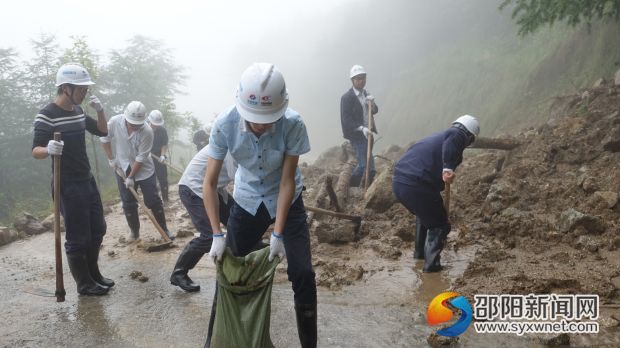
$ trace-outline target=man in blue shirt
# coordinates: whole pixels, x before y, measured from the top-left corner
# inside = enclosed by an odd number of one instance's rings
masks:
[[[236,103],[218,116],[211,132],[208,153],[209,158],[203,188],[205,205],[213,232],[213,241],[209,255],[217,261],[221,260],[225,247],[229,246],[234,255],[243,256],[250,252],[271,224],[275,223],[270,242],[270,262],[275,256],[288,257],[288,277],[292,284],[294,295],[298,332],[302,347],[317,347],[317,307],[315,274],[312,267],[309,234],[302,194],[303,185],[300,171],[297,167],[299,156],[310,151],[309,140],[304,122],[296,111],[288,108],[288,96],[283,75],[272,63],[255,63],[243,72],[237,91]],[[218,176],[227,152],[239,165],[235,176],[234,201],[231,208],[227,226],[228,232],[225,239],[220,227],[219,202],[217,192]]]
[[[451,228],[440,192],[444,190],[445,183],[451,184],[457,175],[453,172],[462,161],[464,149],[474,141],[480,130],[479,123],[475,117],[468,115],[463,115],[453,122],[451,127],[442,132],[436,133],[413,144],[395,165],[393,180],[393,191],[398,200],[411,212],[416,215],[416,230],[414,259],[425,259],[423,272],[436,272],[441,270],[440,255],[449,232]]]

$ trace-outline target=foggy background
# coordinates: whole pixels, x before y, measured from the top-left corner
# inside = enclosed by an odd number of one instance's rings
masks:
[[[162,3],[149,1],[123,1],[115,0],[100,2],[68,1],[26,1],[12,2],[0,15],[0,29],[3,33],[2,46],[16,48],[21,57],[27,58],[30,51],[29,40],[42,33],[54,34],[62,47],[67,46],[71,35],[83,35],[95,52],[103,56],[110,50],[124,48],[128,39],[138,34],[160,40],[172,50],[177,63],[185,68],[186,84],[176,101],[178,113],[188,111],[205,123],[234,101],[234,91],[241,73],[251,62],[264,61],[275,63],[284,74],[290,94],[290,106],[301,113],[308,127],[313,151],[305,159],[314,159],[323,149],[343,142],[340,126],[339,98],[350,86],[348,71],[353,64],[362,64],[368,71],[367,90],[374,94],[381,110],[376,119],[381,136],[389,138],[392,128],[402,132],[404,127],[416,128],[414,122],[423,116],[410,109],[407,117],[412,124],[394,125],[394,113],[404,114],[398,105],[387,104],[390,90],[400,74],[412,68],[421,55],[437,46],[459,38],[463,23],[459,23],[459,15],[464,5],[449,1],[431,1],[391,0],[382,2],[357,0],[276,1],[179,1]],[[497,9],[497,1],[478,1],[477,6],[511,25]],[[425,125],[425,131],[445,125]],[[380,140],[378,147],[387,145],[386,140]],[[451,113],[448,120],[459,116]]]

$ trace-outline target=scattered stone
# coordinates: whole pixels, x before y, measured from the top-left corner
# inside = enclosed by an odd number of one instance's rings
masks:
[[[614,152],[619,152],[620,150],[620,127],[615,127],[617,128],[612,129],[607,136],[602,141],[603,148],[605,151]]]
[[[382,213],[388,210],[397,200],[393,193],[392,184],[393,169],[391,166],[389,169],[382,172],[376,177],[368,189],[364,197],[366,209],[370,209],[378,213]]]
[[[600,198],[605,202],[608,209],[611,209],[617,204],[618,200],[618,195],[616,192],[608,191],[598,191],[593,194]]]
[[[143,283],[148,281],[150,279],[146,276],[142,275],[138,277],[138,281],[143,282]]]
[[[562,333],[562,334],[550,336],[551,335],[546,335],[538,338],[539,341],[542,345],[550,347],[569,346],[570,344],[570,337],[567,333]]]
[[[136,279],[141,276],[142,276],[142,272],[138,271],[132,271],[129,276],[130,276],[131,279]]]
[[[108,250],[108,256],[114,256],[116,254],[114,250],[110,250],[109,252]]]
[[[1,226],[0,227],[0,246],[3,245],[8,244],[14,241],[19,238],[18,232],[7,227]]]
[[[598,78],[600,79],[596,80],[592,87],[595,88],[597,88],[603,86],[605,84],[605,80],[602,78]]]
[[[179,238],[191,237],[194,236],[194,232],[190,230],[184,229],[179,229],[177,232],[176,237]]]
[[[457,347],[458,345],[459,338],[457,337],[447,337],[439,335],[435,333],[431,333],[427,338],[427,342],[430,346],[434,348],[439,347]]]
[[[593,233],[601,233],[605,231],[606,227],[604,223],[600,218],[589,215],[584,214],[572,208],[569,208],[561,213],[559,220],[559,228],[560,232],[570,232],[580,226],[585,228],[588,232]]]
[[[54,223],[54,214],[51,214],[45,218],[41,223],[48,231],[52,231],[53,233]],[[65,232],[64,220],[61,214],[60,219],[60,228],[61,232]]]
[[[31,214],[27,212],[22,212],[21,215],[16,218],[14,222],[14,226],[17,231],[24,232],[28,235],[34,235],[43,233],[48,230],[42,225],[40,221]]]
[[[343,222],[336,225],[324,223],[319,222],[316,226],[315,232],[314,232],[317,237],[319,243],[345,243],[352,242],[356,240],[357,230],[357,226],[355,223],[346,221],[348,222]]]

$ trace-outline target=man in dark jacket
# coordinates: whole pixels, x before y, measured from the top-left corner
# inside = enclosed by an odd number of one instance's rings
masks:
[[[361,65],[355,65],[351,68],[350,75],[352,83],[352,88],[347,91],[341,98],[340,110],[341,114],[341,123],[344,138],[349,140],[355,152],[357,160],[357,165],[351,174],[350,186],[355,187],[360,186],[361,180],[368,164],[370,169],[369,176],[369,183],[372,182],[375,172],[374,160],[372,156],[372,147],[371,149],[370,164],[366,163],[367,159],[368,143],[367,139],[370,132],[377,133],[376,126],[372,125],[369,130],[368,109],[370,103],[373,116],[378,112],[378,108],[374,101],[374,97],[367,92],[364,88],[366,84],[366,71]]]
[[[440,192],[444,190],[445,184],[451,184],[457,175],[453,172],[462,161],[464,149],[472,143],[478,135],[480,129],[478,120],[474,117],[469,115],[463,115],[453,122],[451,127],[442,132],[436,133],[412,145],[394,166],[393,191],[398,200],[411,212],[416,215],[416,229],[414,259],[425,259],[423,272],[436,272],[441,270],[440,253],[451,228]]]

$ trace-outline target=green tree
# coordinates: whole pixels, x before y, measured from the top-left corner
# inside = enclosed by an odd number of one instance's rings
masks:
[[[519,35],[524,36],[534,32],[540,27],[544,25],[552,26],[555,22],[564,21],[571,26],[575,26],[585,21],[589,26],[592,20],[611,19],[620,23],[620,0],[504,0],[500,7],[501,10],[512,5],[512,18],[515,19],[519,27]]]
[[[56,73],[59,66],[58,46],[55,35],[41,33],[38,39],[32,39],[31,42],[35,55],[31,62],[27,64],[27,78],[26,80],[28,84],[26,89],[28,98],[32,104],[41,107],[50,102],[54,99],[56,90],[55,83]]]
[[[178,113],[174,101],[175,95],[181,93],[180,89],[186,78],[183,72],[184,68],[175,63],[171,49],[165,47],[161,41],[142,36],[135,36],[128,41],[129,45],[123,49],[111,51],[109,59],[110,63],[102,69],[101,76],[102,92],[105,96],[109,106],[115,113],[120,113],[131,100],[141,101],[149,110],[157,109],[161,111],[165,118],[167,130],[171,136],[178,130],[183,120]]]

